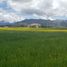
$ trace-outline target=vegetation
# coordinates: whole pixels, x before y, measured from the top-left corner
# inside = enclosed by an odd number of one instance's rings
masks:
[[[67,28],[35,28],[23,27],[0,27],[0,32],[1,30],[6,31],[23,31],[26,32],[24,31],[29,32],[67,32]]]
[[[0,33],[0,67],[67,67],[67,33],[65,32],[26,32],[22,31],[24,32],[20,31],[10,31],[6,30],[8,31],[1,30]]]

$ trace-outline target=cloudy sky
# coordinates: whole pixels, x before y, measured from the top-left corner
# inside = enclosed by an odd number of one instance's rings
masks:
[[[34,19],[52,19],[50,20],[57,19],[66,19],[67,17],[67,0],[0,0],[0,21],[2,21],[3,20],[12,22],[21,20],[33,18]]]

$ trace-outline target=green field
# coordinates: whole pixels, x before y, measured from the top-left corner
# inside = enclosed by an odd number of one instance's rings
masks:
[[[65,32],[42,32],[44,33],[40,32],[29,32],[13,31],[0,31],[0,67],[67,67],[67,33]]]

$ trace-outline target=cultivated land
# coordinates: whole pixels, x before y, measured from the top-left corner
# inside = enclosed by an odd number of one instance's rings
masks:
[[[1,30],[6,31],[16,31],[29,32],[67,32],[67,28],[35,28],[23,27],[0,27],[0,32]]]
[[[31,30],[28,31],[28,27],[26,32],[26,30],[24,31],[23,32],[23,28],[21,32],[21,28],[0,28],[0,67],[67,67],[67,32],[65,31],[60,32],[58,31],[44,31],[46,32],[42,31],[43,32],[39,31],[38,31],[39,29],[35,31],[36,32],[33,32],[35,29],[33,31]],[[57,29],[53,29],[51,30],[55,30]]]

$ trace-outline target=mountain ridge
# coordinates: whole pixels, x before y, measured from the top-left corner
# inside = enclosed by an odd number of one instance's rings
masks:
[[[41,24],[41,26],[46,27],[67,27],[67,20],[51,20],[39,19],[26,19],[24,20],[12,23],[3,21],[0,21],[0,26],[26,26],[34,23]]]
[[[18,25],[23,24],[28,24],[26,25],[36,23],[40,24],[45,27],[49,27],[47,26],[54,27],[67,27],[67,20],[50,20],[38,19],[25,19],[25,20],[17,22],[17,24],[20,24]]]

